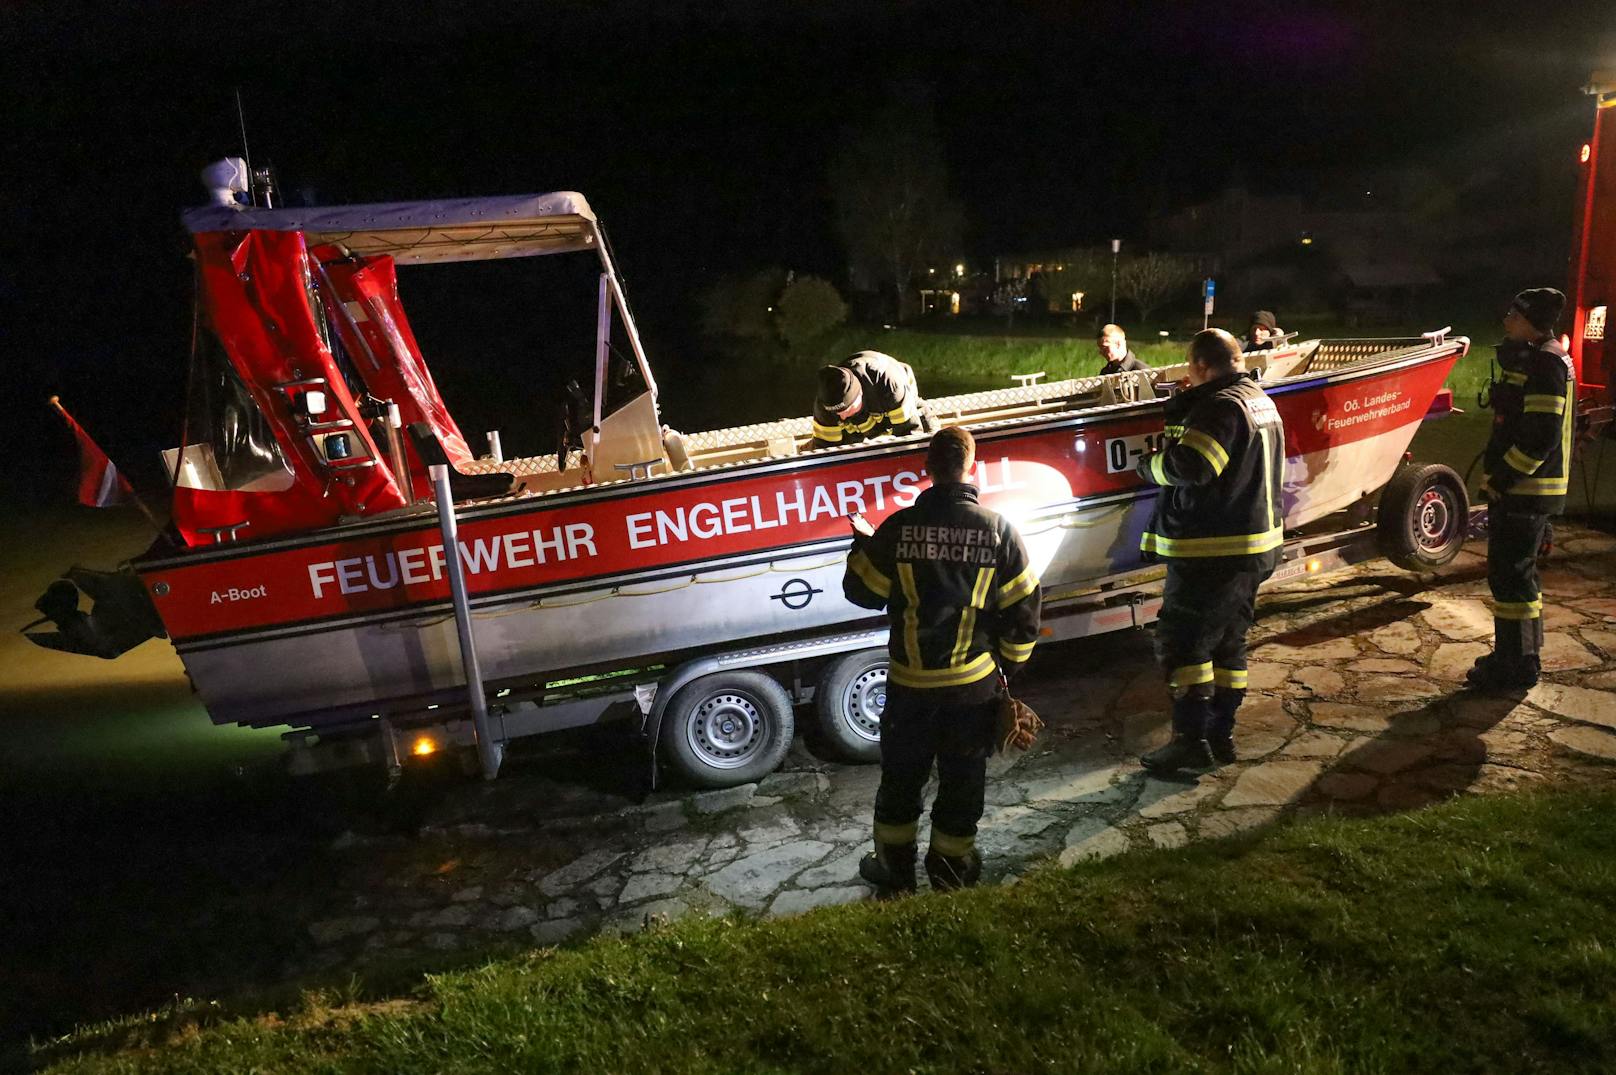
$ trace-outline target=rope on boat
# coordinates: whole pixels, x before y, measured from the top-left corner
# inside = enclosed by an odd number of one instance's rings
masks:
[[[540,610],[564,609],[592,604],[618,597],[637,597],[654,596],[686,589],[698,585],[712,585],[746,580],[771,573],[796,574],[819,570],[845,562],[845,553],[811,565],[795,564],[785,567],[772,562],[756,571],[710,579],[694,574],[678,584],[650,589],[627,589],[619,587],[578,597],[572,600],[541,598],[521,607],[473,612],[473,618],[491,620],[519,613]],[[444,617],[431,622],[441,622],[449,617]]]
[[[473,611],[473,619],[494,620],[512,615],[542,610],[558,610],[585,606],[613,599],[656,596],[679,591],[699,585],[716,585],[747,580],[771,573],[796,574],[821,570],[846,562],[846,554],[840,554],[813,564],[794,563],[784,566],[774,561],[755,571],[718,577],[689,576],[679,583],[650,589],[632,589],[617,587],[568,598],[544,598],[516,607]],[[1087,520],[1078,512],[1064,513],[1040,528],[1020,530],[1024,537],[1037,537],[1055,530],[1079,530],[1091,528],[1129,509],[1130,503],[1121,503]],[[426,621],[411,621],[407,629],[412,630],[449,621],[453,615],[448,614]]]

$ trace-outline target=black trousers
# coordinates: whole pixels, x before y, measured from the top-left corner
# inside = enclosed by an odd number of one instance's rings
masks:
[[[1215,711],[1231,720],[1247,689],[1247,636],[1253,622],[1257,588],[1271,572],[1263,569],[1232,569],[1213,560],[1168,559],[1163,599],[1155,637],[1155,656],[1174,698],[1196,697],[1213,699]]]
[[[1495,652],[1504,658],[1536,657],[1542,646],[1541,594],[1538,570],[1538,555],[1549,529],[1549,515],[1532,512],[1508,512],[1494,507],[1489,513],[1488,554],[1488,580],[1494,604]]]
[[[932,700],[930,691],[903,687],[889,682],[886,703],[881,718],[881,781],[875,804],[875,835],[878,842],[898,844],[912,842],[923,807],[922,793],[935,761],[940,783],[932,809],[932,848],[945,855],[960,856],[970,852],[984,805],[986,764],[994,746],[997,700],[943,703]]]

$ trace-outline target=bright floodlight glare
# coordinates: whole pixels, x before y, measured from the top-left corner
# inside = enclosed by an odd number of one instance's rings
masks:
[[[412,748],[412,753],[417,756],[428,756],[435,752],[436,748],[436,743],[430,736],[420,736],[415,741]]]

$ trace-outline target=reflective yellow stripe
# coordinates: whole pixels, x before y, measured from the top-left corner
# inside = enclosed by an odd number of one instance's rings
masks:
[[[1247,669],[1233,669],[1213,668],[1213,682],[1217,686],[1233,689],[1247,689],[1249,676]]]
[[[1185,426],[1181,424],[1171,424],[1166,426],[1164,431],[1168,437],[1177,438],[1182,437],[1185,431]]]
[[[957,633],[955,646],[950,656],[950,666],[960,666],[965,660],[973,638],[978,609],[984,608],[995,570],[989,566],[978,570],[975,584],[967,606],[961,612]]]
[[[937,688],[968,685],[994,673],[998,670],[991,654],[982,653],[965,665],[941,669],[929,669],[912,664],[892,660],[889,664],[889,677],[891,681],[904,686],[919,688]]]
[[[861,422],[854,422],[846,421],[842,423],[844,429],[853,433],[865,433],[872,429],[885,417],[879,413],[873,413]]]
[[[1504,462],[1517,471],[1526,475],[1531,475],[1543,464],[1544,460],[1530,457],[1521,452],[1517,447],[1511,446],[1504,455]]]
[[[1273,516],[1273,501],[1278,499],[1273,494],[1273,454],[1269,447],[1269,430],[1260,427],[1257,431],[1257,440],[1262,441],[1262,498],[1269,503],[1269,530],[1283,530]],[[1286,536],[1281,533],[1281,540]]]
[[[893,824],[876,821],[874,825],[874,837],[877,842],[885,844],[911,844],[915,842],[918,828],[918,821],[904,824]]]
[[[1506,370],[1501,372],[1500,380],[1507,384],[1524,386],[1527,380],[1527,375],[1522,372],[1514,372]]]
[[[1213,438],[1200,430],[1188,429],[1183,434],[1181,443],[1197,452],[1204,457],[1212,468],[1214,475],[1220,475],[1229,462],[1229,457],[1221,445]]]
[[[1016,577],[998,588],[995,607],[1000,609],[1009,607],[1032,593],[1040,584],[1030,565]]]
[[[974,847],[974,836],[956,836],[939,831],[934,824],[930,839],[930,850],[946,857],[959,858],[970,854]]]
[[[1167,486],[1172,484],[1165,472],[1165,454],[1159,453],[1152,456],[1148,464],[1149,477],[1156,485]]]
[[[834,442],[842,440],[842,430],[840,426],[831,427],[820,424],[816,419],[812,423],[812,429],[814,437],[821,440]]]
[[[1524,413],[1531,413],[1564,414],[1566,407],[1566,400],[1560,396],[1541,394],[1526,395],[1524,401]]]
[[[847,566],[871,591],[884,599],[890,597],[892,581],[876,568],[873,563],[862,550],[853,552],[848,558]]]
[[[1261,534],[1172,539],[1149,532],[1142,534],[1140,550],[1170,557],[1210,557],[1260,554],[1278,547],[1283,543],[1283,528],[1276,528]]]
[[[896,566],[906,604],[903,615],[903,640],[905,656],[909,664],[917,667],[921,664],[918,645],[918,609],[919,599],[911,564],[900,562]]]
[[[1506,495],[1519,495],[1556,496],[1565,495],[1568,491],[1568,478],[1530,478],[1522,479],[1511,485],[1506,491]]]
[[[1496,618],[1504,620],[1528,620],[1541,618],[1542,602],[1539,598],[1525,602],[1494,602],[1494,614]]]
[[[1199,664],[1181,666],[1172,670],[1169,676],[1168,685],[1172,688],[1183,687],[1213,682],[1214,678],[1214,673],[1211,661]]]
[[[1016,662],[1024,662],[1029,658],[1037,642],[1015,643],[1000,639],[998,646],[1000,654],[1007,659]]]
[[[888,412],[885,417],[891,423],[895,425],[901,425],[913,420],[906,404],[901,404],[898,408]]]

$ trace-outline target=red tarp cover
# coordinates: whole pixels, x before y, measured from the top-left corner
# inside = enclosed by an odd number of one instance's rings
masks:
[[[330,525],[342,517],[377,513],[403,506],[403,500],[318,329],[309,301],[309,263],[302,234],[294,232],[250,231],[195,234],[202,302],[234,368],[272,427],[281,452],[294,474],[294,484],[285,491],[252,493],[176,488],[173,521],[189,545],[212,542],[203,528],[248,524],[236,536],[248,539]],[[383,465],[334,467],[326,462],[297,423],[297,401],[302,389],[280,390],[274,386],[323,377],[328,409],[320,420],[351,419],[352,458],[372,457]]]
[[[432,428],[452,465],[470,463],[474,457],[437,390],[398,298],[396,268],[392,257],[341,258],[332,247],[317,247],[312,253],[324,263],[323,268],[341,308],[333,311],[332,319],[372,395],[398,403],[405,424],[424,421]],[[418,489],[429,485],[427,471],[411,445],[410,454]]]

